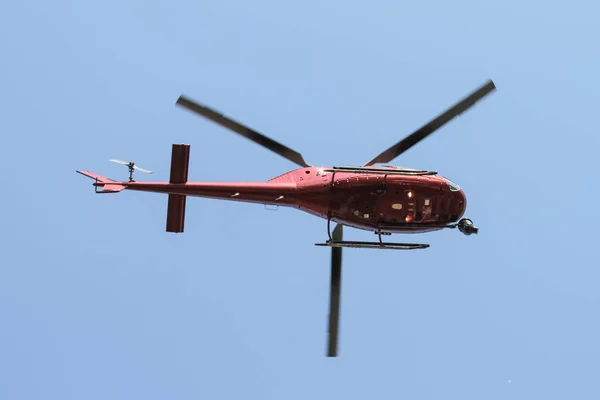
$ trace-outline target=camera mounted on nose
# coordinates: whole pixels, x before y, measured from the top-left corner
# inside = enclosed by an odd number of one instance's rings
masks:
[[[459,221],[458,226],[459,231],[466,235],[477,234],[478,234],[478,227],[474,226],[473,222],[469,219],[468,218],[464,218]]]

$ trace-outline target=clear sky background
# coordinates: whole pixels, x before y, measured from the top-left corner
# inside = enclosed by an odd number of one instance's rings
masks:
[[[0,146],[2,225],[0,232],[0,399],[32,399],[599,399],[600,393],[598,206],[599,91],[598,6],[592,1],[551,2],[533,1],[326,2],[145,0],[93,1],[5,1],[0,9]],[[498,90],[434,135],[395,160],[394,164],[439,171],[463,187],[468,197],[467,215],[480,227],[480,235],[467,237],[453,230],[395,239],[431,243],[428,250],[408,252],[347,249],[344,253],[339,359],[325,358],[331,250],[313,245],[326,239],[326,222],[295,210],[190,198],[184,235],[165,233],[166,196],[131,192],[97,197],[88,179],[74,172],[85,168],[113,178],[126,179],[127,169],[107,161],[118,157],[155,171],[152,180],[168,180],[171,143],[191,143],[191,181],[264,181],[296,167],[292,163],[174,105],[180,93],[206,103],[297,150],[313,165],[361,165],[490,78]],[[346,239],[376,240],[372,233],[345,229]]]

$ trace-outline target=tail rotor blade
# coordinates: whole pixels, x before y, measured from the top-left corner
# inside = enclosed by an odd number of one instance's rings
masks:
[[[341,278],[342,256],[342,247],[332,247],[331,268],[330,301],[329,319],[328,330],[329,335],[328,340],[328,357],[337,357],[337,355],[340,308],[341,292]],[[337,224],[332,233],[332,241],[342,241],[343,237],[343,225]]]
[[[154,173],[152,171],[136,166],[134,162],[127,162],[122,160],[116,159],[111,159],[109,161],[124,165],[125,165],[129,168],[130,174],[133,173],[134,169],[144,173],[150,174]]]
[[[153,172],[149,170],[145,169],[139,167],[134,165],[134,169],[135,169],[148,174],[152,174]]]
[[[113,159],[112,159],[108,161],[124,165],[129,165],[129,162],[121,161],[123,160]]]

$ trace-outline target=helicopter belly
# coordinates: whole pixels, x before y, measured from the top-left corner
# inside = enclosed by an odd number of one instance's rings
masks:
[[[317,187],[307,188],[296,203],[299,208],[308,213],[353,227],[366,230],[377,230],[385,226],[385,232],[419,233],[438,230],[433,224],[446,224],[457,220],[462,214],[464,210],[460,203],[460,199],[447,189],[439,180],[419,177],[410,179],[392,179],[374,176],[347,175],[338,177],[330,184],[321,184]]]

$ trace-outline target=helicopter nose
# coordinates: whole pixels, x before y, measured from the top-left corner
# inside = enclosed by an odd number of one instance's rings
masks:
[[[463,216],[466,210],[467,200],[466,201],[466,196],[463,190],[462,189],[458,190],[460,191],[454,192],[454,202],[456,206],[456,211],[458,215],[459,218]]]
[[[459,185],[453,182],[447,178],[439,175],[440,180],[440,184],[442,185],[444,191],[449,198],[451,202],[450,209],[451,207],[450,213],[457,219],[461,218],[464,214],[466,210],[467,203],[466,196],[464,192]]]

